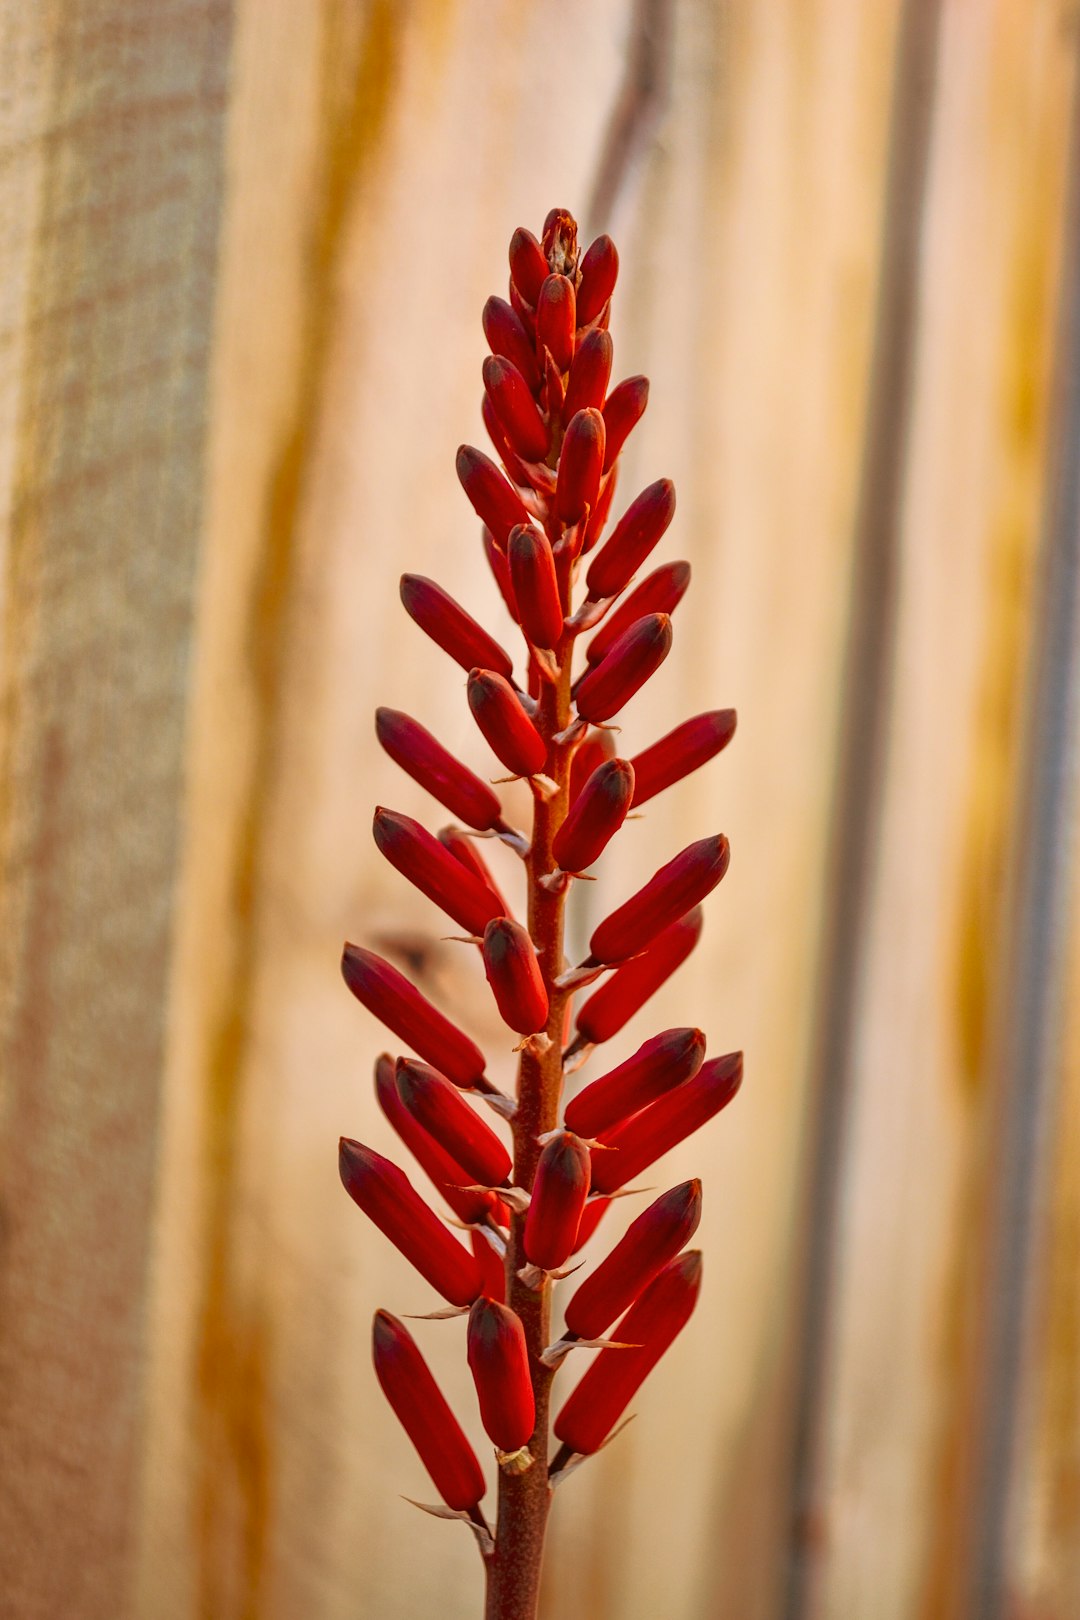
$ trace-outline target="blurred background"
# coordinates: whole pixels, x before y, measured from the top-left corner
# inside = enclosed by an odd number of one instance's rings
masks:
[[[647,372],[652,402],[624,457],[623,496],[662,474],[676,479],[680,509],[660,555],[694,565],[670,662],[625,713],[625,752],[703,708],[739,709],[732,748],[628,826],[575,908],[578,930],[684,842],[723,829],[734,856],[694,959],[604,1056],[620,1057],[661,1027],[701,1023],[715,1052],[744,1047],[747,1081],[732,1110],[662,1163],[656,1184],[705,1177],[705,1287],[698,1315],[635,1403],[636,1422],[556,1494],[543,1603],[546,1620],[1065,1620],[1080,1613],[1080,1082],[1080,906],[1074,843],[1080,346],[1076,9],[1062,0],[535,0],[0,0],[0,669],[0,1245],[0,1607],[17,1620],[471,1619],[481,1611],[481,1571],[471,1537],[406,1505],[432,1491],[369,1369],[372,1310],[427,1311],[430,1293],[344,1197],[334,1161],[340,1131],[391,1150],[370,1079],[385,1037],[342,987],[337,958],[346,935],[396,957],[511,1070],[477,968],[432,908],[377,859],[368,828],[375,801],[436,822],[436,809],[375,747],[372,708],[406,707],[487,774],[458,673],[403,615],[400,571],[430,572],[503,637],[511,636],[452,466],[459,441],[478,442],[483,299],[505,289],[507,239],[558,203],[617,239],[623,267],[612,314],[617,376]],[[424,1352],[481,1444],[459,1322],[419,1324]]]

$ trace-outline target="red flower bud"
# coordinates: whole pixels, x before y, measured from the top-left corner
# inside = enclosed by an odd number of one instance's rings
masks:
[[[395,1069],[397,1090],[404,1107],[466,1173],[463,1179],[464,1184],[477,1183],[486,1187],[499,1186],[507,1180],[512,1170],[512,1158],[496,1134],[479,1116],[445,1077],[429,1065],[406,1059],[399,1059]]]
[[[496,415],[517,455],[527,462],[543,460],[548,450],[548,431],[524,376],[511,361],[501,357],[490,356],[483,362],[483,382]]]
[[[508,540],[507,553],[515,601],[519,604],[522,628],[532,646],[548,649],[555,648],[562,637],[564,616],[552,547],[545,534],[533,525],[521,525],[512,530]]]
[[[431,1063],[462,1088],[488,1089],[483,1053],[466,1035],[447,1019],[392,965],[369,950],[347,943],[344,948],[341,967],[346,984],[355,997],[422,1058]]]
[[[571,1133],[562,1130],[546,1143],[539,1157],[524,1232],[524,1249],[527,1260],[548,1271],[559,1268],[574,1250],[580,1222],[589,1188],[591,1172],[589,1150],[581,1140]]]
[[[482,320],[484,333],[493,354],[510,360],[523,377],[530,390],[534,393],[539,389],[540,379],[533,344],[519,317],[509,304],[499,297],[491,296],[485,305]]]
[[[462,1246],[414,1189],[405,1174],[389,1160],[357,1142],[343,1137],[339,1145],[339,1171],[342,1183],[352,1199],[422,1275],[452,1305],[469,1306],[481,1291],[480,1271],[472,1254]]]
[[[521,321],[531,342],[535,344],[536,334],[536,317],[534,307],[523,297],[515,283],[511,279],[508,290],[510,303],[513,311]]]
[[[594,1138],[611,1129],[697,1073],[703,1063],[706,1044],[704,1034],[696,1028],[675,1028],[649,1039],[628,1059],[590,1084],[566,1105],[564,1117],[567,1127],[583,1137]]]
[[[375,1095],[385,1116],[459,1219],[469,1225],[483,1221],[489,1216],[499,1220],[505,1207],[494,1192],[467,1190],[473,1179],[428,1132],[403,1104],[397,1088],[394,1060],[384,1053],[375,1061]]]
[[[594,1234],[611,1204],[611,1200],[604,1197],[597,1197],[587,1199],[581,1218],[573,1252],[578,1254]]]
[[[601,764],[585,784],[556,835],[552,846],[554,858],[565,872],[582,872],[593,864],[622,824],[629,810],[633,795],[634,782],[632,768],[627,761],[615,758]]]
[[[653,614],[640,619],[618,638],[604,659],[586,672],[574,691],[579,716],[593,722],[606,721],[619,711],[650,677],[667,656],[672,644],[671,618],[663,614]]]
[[[455,1511],[473,1512],[483,1498],[487,1486],[479,1462],[410,1334],[399,1319],[383,1309],[375,1314],[373,1325],[373,1361],[378,1381],[388,1401],[409,1436],[443,1501]]]
[[[585,527],[584,537],[581,549],[582,554],[589,552],[597,542],[608,520],[617,485],[618,469],[614,467],[603,474],[595,503]]]
[[[534,947],[527,931],[509,918],[501,917],[492,921],[485,929],[482,949],[485,971],[501,1016],[511,1029],[522,1035],[534,1034],[544,1029],[548,1020],[549,1000]]]
[[[379,742],[390,757],[447,809],[467,825],[479,831],[503,826],[500,801],[491,788],[451,754],[421,725],[403,712],[383,707],[376,710],[376,731]]]
[[[669,479],[660,479],[650,485],[635,498],[591,563],[586,578],[589,595],[594,601],[620,593],[668,529],[675,513],[675,488]]]
[[[694,1077],[671,1091],[615,1129],[602,1135],[603,1149],[596,1152],[593,1159],[592,1191],[609,1194],[630,1181],[714,1116],[732,1100],[741,1085],[743,1070],[742,1053],[733,1053],[706,1062]]]
[[[682,724],[634,757],[635,777],[634,807],[641,805],[672,784],[686,776],[720,752],[730,741],[736,729],[736,711],[731,709],[703,713]]]
[[[535,1407],[524,1328],[516,1313],[503,1304],[482,1296],[474,1302],[469,1315],[467,1333],[467,1355],[477,1392],[483,1426],[490,1439],[502,1452],[514,1452],[528,1444],[535,1426]]]
[[[482,540],[485,556],[508,612],[515,623],[519,623],[519,613],[511,582],[508,561],[505,551],[498,546],[490,530],[486,526],[482,532]]]
[[[683,560],[663,565],[652,572],[607,616],[587,647],[586,656],[590,665],[600,662],[617,639],[640,618],[651,613],[671,614],[686,592],[691,578],[691,565]]]
[[[498,455],[504,469],[511,481],[520,487],[527,487],[532,482],[529,467],[515,451],[505,430],[496,413],[489,395],[485,391],[481,400],[481,416],[492,445]]]
[[[688,1251],[665,1267],[626,1314],[613,1335],[619,1343],[636,1347],[601,1350],[560,1411],[554,1423],[554,1434],[574,1453],[590,1454],[598,1450],[648,1374],[690,1318],[700,1290],[701,1251]]]
[[[614,465],[631,431],[644,413],[648,401],[649,385],[647,377],[639,375],[622,381],[608,396],[603,407],[606,429],[605,472]]]
[[[501,892],[488,866],[476,847],[477,841],[455,827],[443,827],[437,833],[438,840],[449,853],[486,885],[499,901],[499,915],[511,916],[511,909]]]
[[[568,371],[573,358],[576,326],[576,303],[573,283],[566,276],[548,274],[540,289],[536,304],[537,334],[538,345],[548,350],[559,371],[564,374]]]
[[[576,1017],[577,1038],[575,1044],[601,1043],[612,1038],[685,961],[700,938],[703,916],[701,908],[697,907],[659,935],[642,955],[620,966],[584,1003]]]
[[[503,676],[484,668],[471,670],[468,682],[468,703],[477,725],[499,760],[516,776],[530,776],[544,771],[547,760],[547,745],[525,711],[518,697]]]
[[[566,1329],[579,1338],[596,1339],[623,1313],[692,1237],[701,1219],[701,1180],[690,1180],[662,1195],[632,1223],[621,1240],[579,1287],[570,1300],[565,1313]]]
[[[577,747],[571,761],[568,795],[569,805],[573,806],[587,782],[599,766],[615,756],[615,744],[611,730],[591,730]]]
[[[525,228],[518,228],[511,238],[509,250],[509,262],[512,281],[527,302],[535,308],[542,285],[549,273],[548,263],[535,236]]]
[[[579,326],[586,326],[600,315],[613,291],[618,273],[619,259],[615,244],[608,235],[600,235],[589,247],[581,261],[577,305],[577,318]]]
[[[556,273],[574,277],[577,271],[578,253],[576,221],[568,211],[562,208],[551,209],[543,222],[542,248],[548,264]]]
[[[509,655],[460,605],[432,580],[420,575],[403,574],[400,583],[401,600],[411,618],[456,662],[466,670],[479,666],[492,669],[508,679],[513,673],[513,663]]]
[[[501,1303],[505,1303],[505,1263],[483,1232],[474,1228],[470,1233],[470,1243],[482,1275],[484,1295]]]
[[[728,841],[722,834],[692,843],[657,871],[645,885],[597,926],[590,939],[590,953],[597,962],[615,963],[623,961],[644,949],[664,929],[696,905],[719,884],[728,867],[730,856]]]
[[[603,417],[596,408],[577,411],[570,421],[564,437],[559,460],[555,500],[557,514],[564,525],[576,523],[596,501],[604,456],[605,434]]]
[[[380,851],[396,869],[463,928],[472,933],[480,933],[491,918],[502,914],[500,898],[461,863],[415,820],[381,807],[376,808],[373,821],[374,839]]]
[[[608,332],[593,328],[578,343],[568,380],[564,406],[564,415],[567,422],[580,410],[592,407],[600,411],[603,405],[613,359],[613,344]]]
[[[459,480],[476,513],[491,531],[497,544],[504,545],[510,529],[517,524],[528,521],[528,513],[520,497],[493,462],[478,449],[463,444],[457,452],[456,467]]]

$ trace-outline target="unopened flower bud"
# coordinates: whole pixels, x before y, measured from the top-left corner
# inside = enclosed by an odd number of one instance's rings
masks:
[[[587,554],[597,542],[608,520],[617,486],[618,468],[613,467],[603,473],[595,503],[586,524],[580,554]]]
[[[612,1200],[606,1197],[590,1197],[586,1202],[581,1218],[573,1252],[578,1253],[585,1246],[596,1231],[602,1219],[610,1207]]]
[[[617,595],[626,585],[665,533],[673,518],[675,509],[675,489],[670,479],[660,479],[650,485],[635,498],[591,563],[586,577],[589,595],[596,600]]]
[[[512,236],[509,251],[510,272],[513,283],[527,303],[535,308],[542,285],[549,273],[549,267],[540,245],[534,235],[525,228],[518,228]]]
[[[549,274],[540,288],[536,306],[538,344],[547,348],[560,372],[566,374],[573,359],[576,327],[576,303],[573,283],[566,276]]]
[[[374,813],[373,830],[375,841],[380,851],[396,869],[463,928],[478,935],[491,919],[502,914],[503,906],[499,896],[452,854],[418,822],[411,818],[378,806]]]
[[[470,1234],[470,1243],[481,1273],[484,1296],[505,1304],[505,1262],[484,1231],[474,1227]]]
[[[591,1171],[589,1150],[581,1140],[571,1133],[562,1131],[547,1141],[539,1157],[524,1232],[525,1258],[539,1268],[549,1271],[559,1268],[574,1250],[579,1226],[589,1189]]]
[[[577,346],[567,385],[564,407],[564,416],[568,423],[579,410],[589,408],[602,409],[613,360],[613,343],[608,333],[597,328],[585,334]]]
[[[581,717],[595,723],[606,721],[618,712],[652,675],[668,655],[672,642],[671,618],[664,614],[651,614],[639,620],[617,639],[603,660],[585,673],[575,691],[576,708]]]
[[[585,653],[590,666],[601,661],[618,638],[640,618],[651,613],[671,614],[684,596],[690,582],[691,568],[688,562],[679,561],[663,565],[652,572],[605,619],[589,643]]]
[[[576,1015],[577,1041],[598,1044],[612,1038],[685,961],[699,940],[703,921],[701,907],[696,908],[663,931],[641,955],[621,965],[588,999]]]
[[[701,1251],[689,1251],[671,1262],[653,1281],[619,1323],[614,1335],[619,1344],[634,1348],[612,1348],[600,1351],[558,1414],[553,1427],[556,1435],[572,1452],[589,1455],[599,1449],[642,1383],[689,1319],[700,1291]]]
[[[702,1198],[700,1180],[690,1180],[662,1195],[635,1219],[614,1249],[606,1256],[577,1289],[566,1307],[565,1321],[568,1332],[585,1339],[599,1338],[690,1240],[700,1223]]]
[[[505,1305],[481,1296],[475,1301],[469,1314],[467,1333],[467,1356],[478,1396],[482,1423],[488,1436],[502,1452],[516,1452],[529,1442],[535,1426],[535,1407],[524,1328],[518,1315]]]
[[[519,613],[511,582],[508,561],[505,550],[498,546],[490,530],[485,526],[482,532],[482,541],[485,557],[508,612],[515,623],[519,623]]]
[[[599,1137],[697,1073],[704,1060],[706,1044],[702,1031],[695,1028],[675,1028],[662,1033],[645,1042],[631,1057],[591,1083],[567,1104],[564,1115],[567,1128],[586,1138]]]
[[[546,456],[548,448],[548,431],[524,376],[510,360],[490,355],[483,363],[483,381],[494,410],[515,452],[527,462],[540,461]]]
[[[597,409],[579,409],[569,422],[560,452],[555,500],[557,514],[564,525],[575,524],[596,501],[604,458],[605,432],[603,417]]]
[[[733,709],[706,712],[682,724],[634,757],[635,775],[634,807],[643,804],[711,759],[725,747],[735,733],[737,712]]]
[[[404,1107],[466,1173],[464,1183],[492,1187],[505,1183],[512,1171],[512,1159],[503,1142],[444,1076],[427,1064],[403,1058],[396,1064],[396,1086]]]
[[[485,971],[501,1016],[511,1029],[522,1035],[538,1033],[546,1027],[549,1009],[549,999],[534,946],[527,931],[508,917],[493,920],[484,930],[482,953]]]
[[[477,1508],[487,1489],[480,1463],[403,1322],[383,1309],[375,1314],[373,1326],[373,1361],[378,1381],[390,1405],[409,1436],[443,1501],[456,1512],[472,1512]]]
[[[478,449],[463,445],[458,449],[456,464],[458,478],[476,513],[491,531],[497,544],[504,546],[508,533],[516,524],[528,521],[528,513],[520,497],[493,462]]]
[[[578,326],[586,326],[601,314],[614,289],[618,272],[619,260],[615,244],[608,235],[601,235],[593,241],[581,260],[577,307]]]
[[[605,473],[614,465],[631,431],[644,413],[648,401],[649,383],[646,377],[639,375],[625,380],[616,386],[607,397],[603,408],[606,430]]]
[[[509,304],[499,297],[491,296],[485,305],[482,320],[484,333],[493,354],[508,359],[521,374],[531,392],[535,393],[539,387],[540,376],[532,343],[519,317]]]
[[[629,1182],[668,1151],[707,1122],[733,1099],[741,1085],[743,1070],[742,1053],[733,1053],[705,1062],[697,1074],[600,1138],[604,1146],[593,1155],[592,1191],[609,1194]]]
[[[611,731],[605,729],[590,731],[578,745],[571,760],[568,797],[570,806],[574,804],[587,782],[598,767],[615,756],[615,744]]]
[[[502,826],[501,802],[491,788],[438,742],[422,725],[401,711],[381,707],[376,710],[376,731],[379,742],[390,757],[457,818],[476,830],[489,830]]]
[[[433,581],[421,575],[403,574],[400,583],[401,600],[411,618],[456,662],[466,670],[479,666],[492,669],[508,679],[513,673],[513,663],[509,655],[452,597]]]
[[[622,824],[629,810],[634,790],[633,770],[627,761],[616,758],[601,764],[585,784],[557,833],[552,847],[555,860],[564,871],[575,873],[583,871],[594,863]]]
[[[389,1160],[356,1141],[342,1137],[339,1147],[339,1171],[343,1185],[352,1199],[422,1275],[452,1305],[469,1306],[481,1291],[481,1277],[474,1256],[459,1242],[414,1189],[405,1174]]]
[[[434,1007],[410,981],[387,961],[369,950],[347,943],[342,956],[342,973],[348,987],[357,999],[408,1046],[462,1088],[490,1089],[485,1075],[485,1059],[478,1046]]]
[[[473,1190],[469,1184],[474,1180],[424,1128],[405,1106],[398,1092],[394,1059],[383,1053],[375,1064],[375,1088],[377,1100],[386,1118],[450,1207],[461,1221],[470,1226],[489,1217],[499,1219],[504,1207],[495,1193],[487,1190]]]
[[[590,954],[597,962],[612,963],[621,962],[643,950],[664,929],[696,905],[719,884],[728,867],[730,855],[728,841],[722,834],[694,842],[659,869],[646,884],[598,925],[590,938]]]
[[[544,771],[547,760],[547,745],[525,711],[517,695],[504,678],[488,669],[478,668],[470,672],[468,683],[468,700],[470,709],[479,728],[498,759],[516,776],[530,776]]]
[[[477,849],[477,841],[456,827],[442,827],[436,836],[443,847],[490,889],[499,901],[499,915],[511,916],[511,909],[501,892],[489,867]]]
[[[531,646],[548,649],[555,648],[562,637],[564,617],[552,548],[545,534],[533,525],[521,525],[512,530],[508,540],[507,553],[514,596],[520,611],[522,628]]]

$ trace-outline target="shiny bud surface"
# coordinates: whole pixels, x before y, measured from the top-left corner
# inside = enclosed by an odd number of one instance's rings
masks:
[[[529,1262],[545,1270],[553,1270],[563,1265],[575,1248],[579,1226],[589,1188],[591,1171],[589,1149],[574,1134],[562,1130],[543,1146],[538,1162],[524,1232],[524,1251]]]
[[[576,326],[576,303],[573,283],[566,276],[549,274],[540,288],[536,308],[538,345],[547,349],[559,371],[564,374],[568,371],[573,358]]]
[[[552,847],[554,857],[563,871],[580,872],[585,870],[597,860],[628,814],[633,797],[634,785],[633,769],[628,761],[615,758],[601,764],[585,783],[557,834]]]
[[[732,709],[705,712],[682,724],[634,757],[636,778],[634,806],[641,805],[707,762],[728,745],[736,729],[736,711]]]
[[[642,955],[620,966],[588,999],[577,1014],[576,1025],[579,1039],[593,1043],[601,1043],[612,1038],[686,960],[700,939],[704,914],[698,906],[659,935]]]
[[[695,1179],[684,1183],[659,1197],[633,1222],[615,1247],[581,1284],[565,1308],[566,1329],[581,1338],[598,1338],[627,1309],[663,1268],[687,1245],[700,1223],[702,1202],[701,1181]]]
[[[513,663],[509,655],[449,594],[433,581],[421,575],[403,574],[400,583],[401,601],[412,619],[456,662],[466,670],[479,666],[492,669],[508,678],[513,674]]]
[[[501,804],[493,790],[445,748],[420,724],[402,711],[381,707],[376,710],[376,735],[385,752],[421,786],[457,818],[476,830],[489,830],[501,824]]]
[[[399,1059],[396,1066],[396,1086],[402,1103],[408,1112],[465,1172],[464,1183],[490,1187],[501,1185],[509,1178],[513,1162],[503,1142],[447,1079],[432,1066],[408,1059]]]
[[[639,375],[625,380],[619,384],[608,395],[603,408],[606,430],[605,473],[614,465],[630,433],[641,418],[647,406],[649,391],[648,379]]]
[[[458,1241],[415,1190],[406,1175],[394,1163],[356,1141],[342,1137],[339,1146],[339,1172],[342,1183],[351,1198],[415,1268],[451,1305],[469,1306],[481,1291],[481,1276],[474,1256]]]
[[[556,513],[564,525],[575,524],[596,501],[604,459],[605,439],[604,419],[598,409],[579,409],[569,422],[564,439],[560,456],[555,498]]]
[[[372,1345],[373,1361],[377,1379],[390,1405],[409,1436],[443,1501],[453,1510],[469,1512],[477,1508],[487,1489],[480,1463],[403,1322],[383,1309],[374,1316]]]
[[[514,451],[525,461],[540,461],[546,456],[548,448],[548,431],[525,378],[513,362],[502,357],[490,356],[483,362],[483,381],[488,397]]]
[[[694,842],[658,870],[646,884],[598,925],[590,938],[590,953],[598,962],[617,963],[645,949],[657,935],[696,905],[719,884],[728,869],[730,853],[727,839],[722,834]]]
[[[531,646],[547,649],[554,649],[562,638],[564,617],[552,548],[545,534],[533,525],[521,525],[512,530],[508,540],[507,554],[515,600],[519,607],[522,628]]]
[[[640,618],[651,613],[671,614],[682,599],[690,583],[691,565],[683,560],[663,565],[652,572],[605,618],[587,646],[586,657],[590,666],[602,660],[616,640]]]
[[[475,669],[468,675],[468,705],[481,732],[497,757],[509,771],[518,776],[529,776],[544,771],[547,759],[547,746],[507,681],[497,673],[486,669]]]
[[[411,1114],[402,1101],[397,1086],[395,1061],[386,1053],[378,1058],[375,1067],[375,1087],[377,1100],[386,1118],[450,1207],[461,1221],[470,1226],[489,1217],[500,1218],[500,1201],[493,1192],[468,1190],[469,1183],[475,1180],[424,1128],[418,1119]]]
[[[581,717],[595,723],[611,719],[647,681],[669,654],[672,643],[671,619],[665,614],[651,614],[639,620],[618,638],[604,658],[585,673],[576,689],[576,706]]]
[[[660,479],[650,485],[635,498],[591,563],[586,578],[589,595],[596,600],[617,595],[623,589],[663,536],[673,519],[675,510],[675,489],[670,479]]]
[[[458,478],[475,512],[490,530],[497,544],[504,546],[511,527],[528,520],[529,515],[520,497],[495,464],[483,452],[464,444],[458,450],[456,464]]]
[[[534,946],[527,931],[511,919],[502,916],[488,924],[484,931],[482,953],[486,975],[501,1016],[510,1028],[521,1035],[538,1033],[546,1027],[549,1010],[549,999]]]
[[[742,1053],[732,1053],[706,1062],[694,1077],[674,1089],[614,1130],[602,1134],[603,1150],[594,1153],[592,1191],[609,1194],[626,1184],[727,1106],[738,1092],[743,1076]]]
[[[416,820],[378,806],[373,819],[374,840],[380,851],[395,868],[465,930],[479,935],[491,919],[502,914],[503,905],[499,896],[452,854]]]
[[[486,1082],[484,1056],[478,1046],[439,1011],[393,965],[370,950],[348,943],[344,947],[341,965],[343,978],[354,996],[424,1060],[432,1064],[459,1086],[468,1089]]]
[[[524,1330],[520,1318],[508,1307],[492,1299],[480,1296],[470,1310],[467,1329],[467,1356],[478,1396],[481,1418],[486,1433],[500,1450],[513,1453],[528,1443],[535,1427],[535,1406]]]
[[[596,238],[581,259],[577,309],[578,326],[585,326],[597,318],[612,295],[618,274],[619,260],[614,241],[605,234]]]
[[[609,1072],[597,1078],[567,1104],[564,1115],[567,1127],[585,1138],[595,1138],[616,1126],[696,1074],[704,1061],[706,1046],[705,1035],[697,1028],[676,1028],[663,1032],[647,1041],[630,1057]]]

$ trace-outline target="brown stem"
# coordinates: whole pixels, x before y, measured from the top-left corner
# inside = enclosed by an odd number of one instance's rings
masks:
[[[555,868],[551,844],[567,810],[570,750],[549,741],[570,722],[570,636],[558,650],[562,672],[557,686],[545,683],[536,722],[549,743],[549,772],[559,791],[547,800],[536,794],[532,843],[528,859],[528,924],[550,994],[549,1047],[541,1056],[526,1048],[520,1059],[517,1110],[514,1120],[514,1183],[531,1191],[540,1149],[538,1137],[556,1127],[563,1076],[562,1051],[568,994],[552,988],[563,966],[563,893],[552,893],[540,886],[539,878]],[[548,1478],[549,1402],[553,1371],[538,1360],[550,1339],[550,1281],[545,1279],[538,1291],[526,1286],[516,1274],[525,1263],[523,1248],[524,1216],[513,1215],[507,1254],[507,1301],[522,1320],[529,1352],[536,1409],[536,1425],[529,1447],[534,1463],[522,1474],[500,1470],[495,1554],[489,1559],[485,1620],[534,1620],[537,1611],[545,1532],[551,1496]]]

